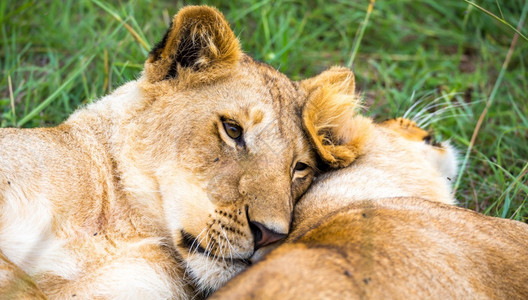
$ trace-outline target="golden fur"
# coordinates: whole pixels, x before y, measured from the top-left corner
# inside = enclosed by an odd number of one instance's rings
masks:
[[[220,12],[207,6],[190,6],[182,9],[175,17],[164,38],[151,51],[140,79],[126,84],[102,99],[76,112],[61,125],[51,128],[0,130],[0,230],[1,270],[0,285],[8,297],[28,297],[45,294],[50,298],[146,298],[150,299],[185,298],[213,291],[246,267],[258,241],[258,228],[265,228],[278,237],[289,232],[294,203],[312,182],[316,159],[303,128],[301,115],[306,99],[322,86],[340,86],[351,73],[343,70],[333,75],[325,74],[304,82],[294,82],[267,65],[257,62],[242,52],[238,41]],[[318,97],[351,97],[351,90],[339,90]],[[240,137],[229,135],[225,126],[242,130]]]
[[[528,225],[515,221],[489,217],[453,205],[449,182],[456,172],[456,153],[447,142],[434,143],[427,131],[417,127],[412,121],[400,118],[387,121],[378,125],[361,116],[352,116],[348,119],[313,118],[314,114],[324,115],[326,107],[331,111],[344,104],[340,101],[336,103],[306,105],[304,123],[314,142],[321,158],[332,166],[337,161],[353,161],[347,168],[331,171],[318,177],[296,206],[291,233],[284,243],[262,258],[266,249],[260,249],[256,259],[261,258],[256,264],[235,278],[213,295],[211,299],[465,299],[483,298],[504,299],[528,299]],[[324,132],[309,128],[319,128],[321,122],[334,130],[346,130],[341,140],[324,143]],[[351,154],[339,148],[342,144],[351,148]],[[350,145],[351,141],[360,141],[361,145]],[[309,112],[315,106],[319,112]]]
[[[352,72],[345,68],[336,67],[324,72],[317,77],[305,80],[302,83],[309,92],[307,106],[304,110],[303,123],[305,130],[310,137],[314,147],[320,157],[328,165],[335,168],[349,165],[356,157],[362,153],[364,143],[363,139],[369,130],[369,121],[358,116],[354,118],[356,110],[359,106],[359,100],[355,95],[355,80]],[[346,126],[354,126],[353,130]],[[335,77],[341,79],[336,81]],[[344,126],[335,126],[339,124]]]

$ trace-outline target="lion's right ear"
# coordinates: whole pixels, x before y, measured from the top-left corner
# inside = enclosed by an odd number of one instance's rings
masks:
[[[372,123],[370,119],[357,114],[357,110],[360,106],[360,98],[354,93],[355,86],[354,75],[348,68],[334,67],[314,77],[300,82],[309,95],[303,111],[303,126],[322,161],[332,168],[347,167],[363,152],[365,141],[372,131]]]
[[[170,26],[162,40],[152,49],[145,64],[144,73],[150,82],[174,79],[185,79],[189,82],[200,83],[213,80],[227,73],[239,60],[242,53],[239,42],[222,14],[217,9],[206,6],[188,6],[181,9],[174,17]]]

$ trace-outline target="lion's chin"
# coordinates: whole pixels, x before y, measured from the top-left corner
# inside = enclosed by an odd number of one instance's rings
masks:
[[[198,292],[208,295],[212,293],[224,285],[232,278],[239,273],[247,268],[251,263],[249,260],[220,257],[213,257],[204,255],[196,252],[185,259],[186,268],[186,272],[193,281],[197,288]]]

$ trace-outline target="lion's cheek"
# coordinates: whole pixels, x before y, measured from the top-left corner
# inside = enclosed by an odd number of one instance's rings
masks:
[[[239,192],[239,185],[240,171],[235,168],[224,168],[220,170],[214,170],[213,174],[206,180],[204,189],[208,196],[211,203],[217,207],[232,206],[242,207],[244,200]]]
[[[202,187],[193,174],[180,169],[172,168],[164,170],[163,176],[158,177],[160,187],[162,206],[167,228],[173,238],[179,238],[180,231],[183,229],[192,234],[198,235],[208,221],[208,216],[213,213],[215,208],[207,193]]]

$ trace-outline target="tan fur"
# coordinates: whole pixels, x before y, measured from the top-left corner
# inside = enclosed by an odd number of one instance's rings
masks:
[[[272,252],[263,260],[229,282],[227,286],[219,290],[211,299],[526,299],[528,295],[527,246],[528,226],[520,222],[488,217],[465,209],[417,198],[407,197],[403,198],[388,198],[354,202],[320,219],[313,219],[312,228],[306,227],[294,233],[289,241]],[[328,199],[320,196],[321,201]]]
[[[32,279],[19,268],[11,262],[0,252],[0,299],[47,299],[45,295],[41,292]]]
[[[359,99],[354,92],[355,86],[354,75],[350,70],[340,67],[334,67],[316,77],[302,81],[302,83],[310,93],[306,108],[303,111],[303,125],[320,157],[329,165],[334,168],[347,166],[363,151],[364,139],[368,134],[370,120],[363,119],[359,117],[355,118],[352,125],[349,121],[356,114],[356,110],[359,106]],[[348,124],[355,127],[355,132],[343,126],[336,126],[336,124]],[[352,136],[352,132],[362,133]],[[329,103],[327,99],[333,99]]]
[[[54,298],[146,298],[150,299],[185,298],[213,291],[247,266],[247,261],[253,254],[255,241],[248,222],[258,222],[274,232],[284,234],[289,232],[294,201],[301,196],[311,182],[316,161],[302,127],[302,109],[308,96],[323,83],[313,82],[308,90],[303,84],[292,81],[269,66],[255,61],[240,50],[239,43],[221,13],[212,8],[191,6],[182,9],[175,17],[166,37],[154,47],[147,60],[142,77],[119,88],[110,95],[76,112],[65,123],[53,128],[0,130],[0,250],[11,273],[0,280],[0,286],[12,285],[14,277],[26,283],[28,274],[36,284],[21,284],[19,289]],[[229,137],[222,126],[225,120],[238,124],[243,129],[243,143]],[[297,162],[310,166],[299,171],[294,170]]]
[[[430,136],[429,132],[417,126],[415,122],[411,120],[402,118],[398,118],[387,120],[381,123],[384,127],[389,128],[394,131],[398,133],[403,137],[409,140],[421,142],[427,137]]]
[[[395,119],[378,125],[370,124],[371,129],[364,131],[354,130],[356,116],[341,125],[349,129],[352,137],[365,133],[362,153],[346,168],[329,172],[319,177],[296,206],[292,232],[285,242],[213,295],[212,299],[467,299],[479,298],[506,299],[528,299],[528,225],[515,221],[489,217],[454,206],[447,178],[456,174],[453,149],[446,142],[430,145],[423,139],[429,135],[409,120]],[[366,124],[360,116],[362,130]],[[321,135],[315,135],[314,139],[322,139]],[[329,163],[335,162],[330,156]]]
[[[211,6],[206,10],[199,6],[188,6],[174,17],[166,41],[166,46],[152,52],[145,67],[145,74],[150,82],[156,82],[163,79],[175,57],[181,44],[187,43],[200,49],[200,57],[189,67],[178,66],[178,73],[185,73],[186,80],[178,79],[179,85],[187,87],[212,81],[227,74],[229,70],[238,63],[242,54],[239,43],[222,14]],[[207,72],[193,72],[196,68]]]

